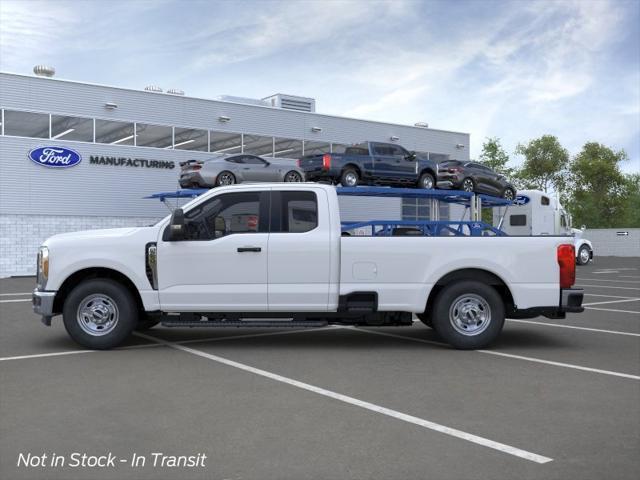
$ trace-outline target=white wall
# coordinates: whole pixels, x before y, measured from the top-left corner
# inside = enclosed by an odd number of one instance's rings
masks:
[[[615,229],[587,229],[584,234],[584,238],[590,240],[593,244],[595,257],[600,256],[640,257],[640,228],[619,228]],[[628,232],[628,235],[618,235],[618,232]]]

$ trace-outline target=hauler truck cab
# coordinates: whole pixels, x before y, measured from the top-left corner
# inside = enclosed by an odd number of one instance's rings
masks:
[[[389,227],[388,222],[372,221],[371,235],[345,235],[357,225],[341,223],[337,189],[332,186],[310,183],[264,183],[227,186],[211,189],[152,226],[65,233],[48,238],[38,250],[37,288],[33,294],[33,308],[49,326],[53,317],[61,314],[69,336],[85,347],[103,349],[120,346],[135,329],[147,329],[159,322],[168,327],[316,327],[332,324],[359,326],[412,326],[414,314],[450,344],[461,349],[484,348],[498,337],[506,318],[531,318],[539,315],[563,319],[567,312],[582,312],[583,290],[575,288],[574,243],[565,236],[511,237],[482,222],[428,222],[417,225],[420,235],[405,235],[406,228]],[[450,195],[451,193],[400,188],[409,194]],[[356,194],[366,188],[353,187]],[[395,189],[380,188],[387,194]]]
[[[564,209],[557,199],[541,191],[535,190],[520,190],[512,206],[497,208],[493,210],[493,219],[494,225],[500,225],[501,230],[512,236],[547,236],[572,236],[576,254],[576,263],[583,266],[593,259],[594,252],[591,242],[583,237],[585,226],[580,229],[573,228],[571,215]]]

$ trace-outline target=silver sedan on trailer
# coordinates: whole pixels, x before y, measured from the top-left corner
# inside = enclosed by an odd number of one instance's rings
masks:
[[[304,174],[294,159],[274,158],[267,159],[254,155],[246,154],[230,155],[223,155],[207,160],[191,160],[180,163],[181,169],[179,183],[181,188],[209,188],[217,186],[246,182],[304,182]]]

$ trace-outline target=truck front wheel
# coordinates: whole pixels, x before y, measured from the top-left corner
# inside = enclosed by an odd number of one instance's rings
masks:
[[[578,249],[578,254],[576,259],[578,265],[585,265],[590,262],[591,254],[589,247],[587,245],[583,245]]]
[[[505,315],[503,300],[495,289],[488,285],[476,281],[466,280],[453,283],[448,285],[440,291],[434,303],[432,321],[436,332],[449,344],[458,349],[475,349],[484,348],[495,340],[503,328]]]
[[[138,314],[135,300],[129,290],[119,283],[109,279],[91,279],[82,282],[72,290],[65,300],[63,308],[63,322],[68,333],[78,344],[91,349],[109,349],[120,345],[131,333],[138,323]]]

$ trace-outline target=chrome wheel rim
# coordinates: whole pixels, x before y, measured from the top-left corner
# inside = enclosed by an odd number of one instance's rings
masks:
[[[464,294],[455,299],[449,310],[449,319],[452,326],[456,332],[466,336],[472,336],[480,334],[487,329],[491,321],[491,309],[487,301],[479,295],[473,294]]]
[[[234,184],[234,178],[231,174],[227,173],[221,173],[219,177],[219,184],[222,185],[229,185]]]
[[[352,172],[348,172],[344,177],[344,179],[346,186],[355,186],[357,183],[358,178],[356,174]]]
[[[302,182],[302,179],[300,174],[292,171],[287,174],[285,178],[285,182]]]
[[[432,189],[434,185],[434,179],[429,176],[425,176],[422,181],[422,188],[425,189]]]
[[[82,330],[86,333],[93,336],[102,336],[107,334],[114,330],[119,320],[119,311],[115,302],[112,298],[104,294],[93,294],[84,298],[77,308],[77,321]]]
[[[473,191],[473,181],[469,179],[465,179],[462,186],[464,191],[471,192]]]
[[[581,248],[580,251],[580,259],[582,263],[587,263],[589,260],[589,250],[586,248]]]
[[[508,200],[513,200],[513,191],[509,189],[507,189],[504,194],[503,197]]]

